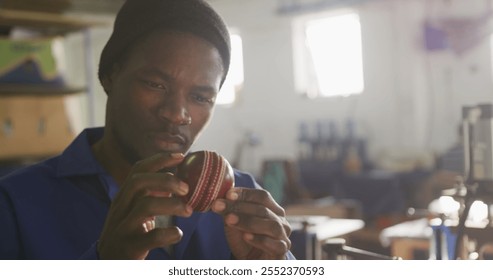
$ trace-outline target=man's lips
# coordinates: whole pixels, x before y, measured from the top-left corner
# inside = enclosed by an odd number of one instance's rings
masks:
[[[158,147],[162,149],[169,150],[174,150],[183,147],[186,143],[186,138],[183,136],[179,134],[160,133],[156,133],[154,136],[154,140]]]

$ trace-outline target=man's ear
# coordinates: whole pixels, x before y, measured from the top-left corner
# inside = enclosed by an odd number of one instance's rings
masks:
[[[101,83],[103,88],[107,95],[109,95],[111,91],[112,81],[111,83],[111,78],[106,75],[101,79]]]
[[[107,75],[104,76],[101,81],[103,88],[107,95],[111,94],[113,86],[113,82],[114,82],[121,68],[118,64],[115,63],[112,68],[111,72]]]

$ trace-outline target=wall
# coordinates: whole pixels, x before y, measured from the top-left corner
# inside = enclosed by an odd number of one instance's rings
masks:
[[[366,91],[359,96],[344,98],[331,98],[310,100],[296,94],[293,83],[291,36],[291,16],[280,16],[275,13],[277,1],[252,0],[243,1],[217,0],[211,1],[230,26],[237,28],[243,37],[245,62],[245,85],[237,104],[230,108],[217,108],[214,119],[196,147],[214,149],[232,158],[235,148],[245,130],[252,130],[260,136],[262,144],[254,149],[248,149],[241,166],[256,174],[263,158],[296,157],[298,150],[296,143],[298,123],[303,120],[333,119],[341,123],[350,116],[357,121],[360,134],[368,138],[371,157],[377,160],[386,153],[405,157],[440,152],[455,143],[462,105],[493,101],[492,80],[489,40],[485,40],[470,51],[460,56],[449,50],[428,53],[423,49],[422,26],[424,18],[439,18],[443,16],[477,16],[484,12],[489,1],[393,0],[376,0],[353,6],[359,11],[361,20]]]
[[[231,107],[218,107],[209,127],[193,148],[218,150],[233,162],[237,146],[247,131],[252,131],[261,138],[261,144],[254,148],[245,148],[241,164],[243,169],[257,174],[262,160],[268,158],[295,158],[298,152],[297,141],[298,122],[322,119],[333,119],[341,124],[349,116],[357,121],[359,133],[368,139],[370,154],[376,161],[385,155],[412,156],[442,151],[454,143],[462,105],[492,101],[493,91],[489,40],[485,40],[470,51],[460,56],[449,50],[430,53],[423,50],[422,23],[425,18],[438,18],[444,16],[477,16],[487,8],[489,1],[444,0],[370,0],[353,7],[360,13],[362,27],[365,80],[365,92],[359,96],[343,98],[308,99],[294,92],[293,77],[291,16],[276,15],[276,0],[210,0],[212,4],[231,27],[237,28],[242,36],[244,49],[245,83],[238,101]],[[95,63],[111,29],[103,28],[92,31],[95,59]],[[95,78],[98,90],[95,112],[97,126],[104,123],[104,112],[105,96]]]

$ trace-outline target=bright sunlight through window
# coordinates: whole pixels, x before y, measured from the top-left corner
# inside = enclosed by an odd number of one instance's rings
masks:
[[[345,13],[347,14],[329,16],[307,19],[303,20],[303,27],[299,29],[303,34],[303,42],[302,47],[305,53],[302,57],[306,60],[300,65],[305,70],[296,73],[307,76],[298,80],[305,84],[301,86],[302,91],[307,93],[309,97],[326,96],[345,96],[362,93],[364,89],[361,32],[359,17],[356,13]],[[296,86],[300,90],[300,84]],[[317,85],[314,89],[313,85]]]
[[[243,84],[244,79],[243,66],[243,59],[242,40],[240,36],[236,34],[231,34],[231,62],[229,71],[226,79],[217,97],[216,104],[225,105],[233,104],[236,98],[236,94],[241,88]]]

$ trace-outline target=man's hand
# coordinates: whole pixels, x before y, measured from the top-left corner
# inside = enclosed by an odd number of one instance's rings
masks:
[[[183,154],[158,154],[149,158],[136,163],[111,205],[98,245],[98,251],[100,259],[145,259],[151,249],[163,247],[179,242],[183,234],[178,227],[154,228],[154,217],[158,215],[172,215],[188,217],[192,214],[192,209],[188,206],[178,197],[171,195],[174,194],[182,196],[188,193],[188,185],[180,180],[171,173],[163,173],[158,171],[175,166],[183,160]]]
[[[284,209],[277,204],[269,193],[262,189],[253,189],[236,187],[227,192],[226,199],[219,199],[214,202],[212,208],[213,211],[223,216],[228,243],[233,254],[236,259],[285,259],[286,254],[291,246],[289,236],[291,232],[291,228],[286,220]]]

